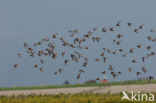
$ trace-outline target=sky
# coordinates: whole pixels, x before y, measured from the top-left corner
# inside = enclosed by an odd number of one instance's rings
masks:
[[[100,73],[103,67],[101,63],[101,65],[93,64],[88,67],[88,75],[87,73],[83,75],[81,80],[74,79],[76,74],[75,70],[71,68],[81,68],[77,65],[72,64],[66,67],[67,71],[60,76],[54,77],[53,73],[56,69],[61,61],[60,59],[52,64],[48,59],[47,67],[48,69],[43,73],[34,69],[31,65],[36,62],[37,59],[33,60],[25,55],[22,59],[17,58],[17,52],[24,52],[23,43],[28,42],[32,43],[33,41],[37,41],[46,36],[57,32],[63,35],[67,35],[69,29],[79,29],[83,34],[90,30],[95,26],[110,26],[114,24],[120,20],[124,23],[131,22],[135,23],[137,25],[144,23],[147,28],[156,28],[156,15],[154,12],[156,9],[156,0],[0,0],[0,87],[20,86],[39,85],[53,85],[62,84],[65,80],[69,80],[70,83],[81,83],[87,80],[95,79],[97,75],[97,71]],[[154,61],[156,61],[156,57],[152,57],[146,64],[150,69],[147,75],[152,75],[156,78],[155,70],[156,65]],[[134,73],[130,75],[124,75],[116,80],[121,80],[136,79]],[[114,65],[118,65],[118,67],[123,69],[127,67],[120,63],[117,56],[113,61]],[[17,61],[21,64],[18,70],[14,70],[13,66],[16,62]],[[96,54],[95,50],[89,52],[88,56]],[[146,42],[141,39],[135,39],[134,43],[139,41],[142,42]],[[115,80],[110,76],[106,77],[111,81]],[[125,32],[130,34],[132,32],[122,29],[124,33]],[[131,47],[133,44],[127,42],[127,45]],[[126,40],[133,41],[131,37]],[[142,53],[141,49],[138,54]],[[105,46],[109,46],[109,44]]]

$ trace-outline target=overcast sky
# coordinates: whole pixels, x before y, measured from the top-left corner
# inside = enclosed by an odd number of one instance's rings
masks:
[[[91,64],[87,69],[88,73],[84,74],[81,79],[77,81],[75,77],[77,73],[73,68],[80,68],[79,66],[75,67],[72,64],[65,68],[69,69],[61,75],[56,77],[52,75],[53,73],[59,65],[64,66],[59,64],[62,59],[55,62],[53,64],[47,63],[47,69],[43,73],[39,71],[34,69],[32,65],[37,61],[25,56],[20,60],[17,56],[17,52],[24,52],[23,43],[28,42],[32,43],[33,41],[37,41],[49,34],[58,32],[62,35],[66,35],[70,29],[79,29],[83,34],[90,30],[95,26],[106,26],[108,27],[114,25],[117,21],[121,20],[124,26],[128,22],[132,22],[137,25],[144,23],[147,28],[147,30],[151,28],[156,28],[156,16],[155,12],[156,8],[156,0],[1,0],[0,3],[0,87],[11,86],[39,85],[61,84],[67,79],[70,83],[74,83],[83,82],[90,79],[95,79],[97,76],[96,72],[100,73],[103,69],[103,65]],[[156,57],[152,57],[145,65],[150,69],[147,75],[152,75],[156,78],[156,65],[154,61],[156,61]],[[118,61],[119,57],[116,57],[112,63],[127,73],[127,67],[122,64]],[[135,73],[128,75],[124,75],[116,80],[121,80],[136,79]],[[20,66],[16,71],[13,67],[15,62],[19,62]],[[123,32],[132,33],[127,29],[122,29]],[[111,81],[115,80],[110,76],[106,77]],[[134,39],[132,38],[126,40],[132,41]],[[129,42],[126,46],[132,46]],[[140,42],[144,43],[144,40],[140,40]],[[96,51],[91,52],[96,54]],[[108,44],[107,47],[112,46]],[[88,56],[92,55],[90,52]]]

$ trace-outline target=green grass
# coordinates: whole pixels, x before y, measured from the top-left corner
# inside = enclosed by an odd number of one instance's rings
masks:
[[[92,94],[80,93],[78,94],[67,94],[51,95],[30,95],[26,96],[22,95],[16,96],[0,96],[0,103],[156,103],[156,100],[155,100],[151,102],[150,100],[150,102],[143,100],[145,101],[137,101],[139,102],[135,101],[129,101],[125,100],[121,101],[121,97],[124,96],[120,93],[116,94],[108,94],[110,93],[104,94]],[[152,94],[155,96],[156,96],[156,93]]]
[[[14,87],[0,88],[0,91],[13,90],[26,90],[41,89],[45,89],[60,88],[64,88],[79,87],[86,87],[101,86],[107,86],[122,85],[132,85],[147,84],[152,84],[156,83],[156,80],[152,80],[151,83],[150,83],[145,80],[142,80],[138,81],[131,81],[117,82],[103,83],[90,83],[78,84],[64,85],[54,85],[40,86],[28,86],[18,87]]]

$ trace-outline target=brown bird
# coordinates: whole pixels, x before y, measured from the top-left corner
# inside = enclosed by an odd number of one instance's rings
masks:
[[[85,49],[89,49],[89,46],[86,46]]]
[[[104,52],[102,52],[100,56],[104,57],[102,56],[104,56]]]
[[[118,34],[117,37],[119,39],[121,39],[123,36],[123,34]]]
[[[111,74],[115,79],[116,77],[118,75],[113,72],[111,72]]]
[[[146,58],[150,57],[152,55],[148,53],[146,56]]]
[[[85,57],[84,59],[87,63],[88,61],[88,57]]]
[[[109,31],[110,29],[110,31],[114,31],[114,27],[110,27]]]
[[[102,74],[106,74],[106,73],[105,69],[102,73],[101,71]]]
[[[120,45],[120,42],[122,41],[117,41],[116,44],[119,45]]]
[[[152,41],[152,36],[147,36],[147,39],[150,41]]]
[[[145,57],[142,57],[142,62],[145,62]]]
[[[144,66],[142,67],[141,68],[144,73],[148,72],[147,71],[147,70],[145,66]]]
[[[154,79],[154,77],[152,76],[150,76],[148,77],[150,81]]]
[[[107,32],[107,29],[106,28],[102,28],[102,32]]]
[[[79,69],[79,73],[85,73],[85,71],[81,69]]]
[[[98,76],[96,80],[98,80],[99,82],[100,78]]]
[[[104,64],[106,62],[107,58],[105,57],[103,58]]]
[[[116,39],[114,39],[113,42],[114,43],[118,42],[118,40]]]
[[[43,64],[46,62],[42,59],[40,59],[40,62]]]
[[[123,57],[127,57],[127,54],[129,53],[126,53],[122,55]]]
[[[76,80],[80,79],[80,73],[79,73],[76,78],[78,79]]]
[[[99,58],[95,58],[95,61],[98,62],[101,60]]]
[[[134,32],[137,33],[138,33],[138,29],[134,29]]]
[[[120,71],[117,73],[120,75],[123,73]]]
[[[34,67],[37,68],[38,68],[38,64],[35,64]]]
[[[86,67],[88,63],[86,62],[84,62],[82,66]]]
[[[142,74],[140,72],[136,72],[138,78],[139,74],[140,75]]]
[[[113,66],[111,65],[110,64],[108,70],[113,71]]]
[[[139,27],[139,29],[143,29],[144,24],[141,24]]]
[[[53,73],[56,75],[59,73],[57,71]]]
[[[41,66],[40,71],[43,72],[44,70],[43,66],[42,68]]]
[[[155,52],[151,52],[151,56],[154,56],[155,54]]]
[[[19,53],[17,54],[20,59],[22,56],[22,55],[23,54]]]
[[[136,59],[135,59],[131,61],[134,63],[136,63]]]
[[[29,45],[26,43],[24,43],[24,47],[27,48]]]
[[[52,36],[53,38],[57,38],[58,33],[54,34]]]
[[[72,54],[70,55],[73,61],[74,61],[76,57],[74,56],[76,55]]]
[[[130,28],[132,25],[132,23],[127,23],[127,24]]]
[[[123,49],[119,49],[119,52],[123,52]]]
[[[107,51],[110,55],[111,54],[111,50],[107,49]]]
[[[65,50],[63,53],[62,51],[62,56],[63,58],[66,53]]]
[[[55,59],[59,56],[57,55],[59,54],[53,53],[52,58]]]
[[[127,70],[130,72],[134,69],[131,67]]]
[[[69,61],[70,60],[68,60],[63,61],[65,62],[65,64],[66,66]]]
[[[63,70],[62,68],[59,68],[58,72],[61,74]]]
[[[151,46],[147,46],[147,50],[150,50],[151,48]]]
[[[98,29],[98,27],[94,27],[93,30],[93,31],[97,31]]]
[[[14,65],[15,70],[18,66],[18,63],[17,63],[15,64]]]
[[[131,48],[129,52],[129,53],[133,53],[134,52],[134,48]]]
[[[143,46],[140,44],[136,46],[138,47],[136,48],[141,48]]]
[[[116,25],[116,26],[120,26],[121,21],[118,21]]]

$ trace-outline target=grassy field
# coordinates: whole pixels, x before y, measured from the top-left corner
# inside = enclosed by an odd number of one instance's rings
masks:
[[[120,82],[116,82],[104,83],[106,84],[102,83],[89,83],[79,84],[65,85],[54,85],[40,86],[34,86],[20,87],[14,87],[4,88],[0,88],[0,91],[9,90],[27,90],[40,89],[44,89],[59,88],[64,88],[79,87],[91,87],[96,86],[94,87],[99,86],[106,86],[121,85],[134,85],[145,84],[149,84],[149,82],[148,82],[145,80],[140,80],[138,81],[128,81]],[[152,80],[150,83],[151,84],[152,82],[153,84],[156,83],[156,80]]]
[[[68,94],[64,95],[66,94],[52,95],[37,95],[39,96],[34,95],[24,96],[25,95],[13,96],[1,96],[0,99],[0,103],[155,103],[156,101],[152,102],[134,102],[125,100],[121,101],[121,97],[124,95],[120,94],[108,94],[110,93],[106,94],[88,94],[80,93],[78,94]],[[156,98],[156,93],[154,94],[155,96]]]

